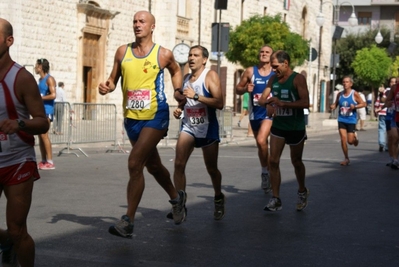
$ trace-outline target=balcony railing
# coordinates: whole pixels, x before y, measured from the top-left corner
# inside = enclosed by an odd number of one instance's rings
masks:
[[[178,16],[177,19],[177,32],[179,36],[189,36],[190,31],[190,19],[183,17]]]

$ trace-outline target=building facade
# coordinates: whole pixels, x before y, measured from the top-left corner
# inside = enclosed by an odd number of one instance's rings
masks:
[[[331,23],[327,23],[321,28],[315,23],[321,4],[321,0],[228,0],[226,10],[215,10],[215,0],[98,0],[94,1],[80,0],[0,0],[0,16],[10,21],[14,28],[15,43],[11,49],[12,58],[32,71],[37,58],[47,58],[51,65],[50,73],[59,81],[64,81],[68,101],[72,103],[113,103],[117,105],[119,114],[122,114],[121,104],[122,98],[120,89],[104,97],[97,93],[98,84],[107,79],[112,68],[115,50],[121,45],[133,41],[132,17],[135,12],[148,9],[156,18],[156,27],[154,33],[154,41],[170,49],[182,41],[190,45],[200,44],[211,50],[212,34],[212,22],[227,22],[233,29],[244,20],[256,14],[263,15],[274,15],[280,13],[285,21],[290,25],[291,31],[298,33],[318,51],[318,58],[294,69],[304,74],[307,78],[314,105],[313,111],[319,111],[326,98],[329,73],[324,66],[329,66],[331,50]],[[214,52],[206,67],[216,68],[219,63],[222,86],[226,96],[226,106],[239,113],[241,109],[240,104],[240,96],[235,95],[234,88],[243,70],[241,66],[229,62],[222,56],[219,62]],[[165,79],[170,104],[175,104],[169,76]],[[326,21],[332,21],[332,5],[326,6],[323,10]],[[186,73],[189,68],[183,66]]]

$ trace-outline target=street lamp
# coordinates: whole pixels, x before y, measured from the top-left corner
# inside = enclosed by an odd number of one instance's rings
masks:
[[[334,12],[333,23],[335,27],[336,28],[337,28],[339,19],[340,11],[340,7],[344,4],[350,4],[352,7],[352,13],[349,19],[348,20],[349,25],[353,27],[358,25],[358,21],[356,16],[354,7],[351,3],[346,1],[338,4],[338,0],[336,0],[336,5],[332,2],[328,1],[325,2],[321,1],[320,7],[320,11],[316,18],[316,22],[319,27],[322,27],[324,23],[324,15],[322,12],[322,6],[327,3],[331,3],[334,8]],[[336,68],[336,61],[335,63],[336,57],[335,58],[336,52],[336,40],[339,38],[334,38],[334,42],[333,59],[332,57],[333,63],[333,73],[332,86],[332,90],[335,90]]]
[[[383,37],[380,31],[380,29],[375,37],[375,41],[378,45],[379,44],[383,41]]]

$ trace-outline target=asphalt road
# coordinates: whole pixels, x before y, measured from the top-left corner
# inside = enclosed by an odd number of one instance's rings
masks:
[[[282,211],[273,213],[262,210],[270,198],[260,188],[260,169],[254,143],[252,139],[233,145],[223,145],[220,149],[219,165],[223,176],[223,190],[227,198],[226,215],[222,221],[213,221],[213,189],[202,159],[201,151],[197,149],[191,157],[187,169],[188,216],[186,222],[177,226],[165,216],[171,208],[166,194],[150,175],[146,174],[146,188],[136,218],[133,239],[124,239],[110,235],[106,229],[126,212],[127,154],[119,153],[108,153],[94,147],[84,149],[90,157],[67,155],[55,158],[56,171],[41,171],[42,178],[35,183],[33,202],[28,221],[30,232],[36,243],[36,266],[79,267],[118,266],[153,266],[157,267],[184,266],[399,266],[399,172],[384,166],[388,161],[388,152],[378,152],[376,128],[359,133],[360,143],[358,147],[350,147],[351,165],[346,167],[338,165],[343,158],[337,131],[309,137],[305,147],[304,160],[307,170],[307,186],[310,190],[309,205],[303,212],[296,212],[295,207],[297,186],[289,155],[289,147],[285,148],[281,162],[283,182],[281,187]],[[172,173],[174,150],[170,148],[159,148],[163,163]],[[4,211],[5,199],[0,200],[0,208]]]

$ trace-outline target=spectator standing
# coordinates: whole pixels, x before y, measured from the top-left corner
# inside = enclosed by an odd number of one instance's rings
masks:
[[[366,107],[362,107],[357,109],[357,121],[359,125],[359,130],[361,131],[365,131],[364,126],[364,125],[366,118]],[[363,92],[363,88],[359,88],[358,91],[358,93],[361,98],[364,102],[366,102],[366,98]]]
[[[378,123],[378,137],[379,151],[381,152],[385,151],[383,150],[388,151],[388,148],[386,140],[387,140],[386,134],[387,134],[386,122],[387,108],[384,103],[387,95],[386,96],[388,90],[384,88],[384,85],[381,85],[378,90],[378,95],[375,102],[374,106],[374,110],[376,117],[377,115]]]
[[[54,101],[56,97],[56,82],[54,78],[49,74],[50,68],[50,64],[48,60],[44,58],[36,60],[35,69],[35,73],[40,75],[38,84],[40,93],[42,98],[46,114],[50,124],[53,120],[54,116]],[[47,133],[41,134],[39,136],[39,143],[41,155],[41,161],[38,165],[39,170],[51,170],[55,169],[52,153],[52,146],[48,131]]]
[[[55,126],[53,130],[53,133],[58,135],[63,133],[62,132],[62,127],[64,114],[65,102],[67,101],[66,98],[64,88],[64,83],[62,82],[58,82],[58,86],[56,88],[55,108]]]

